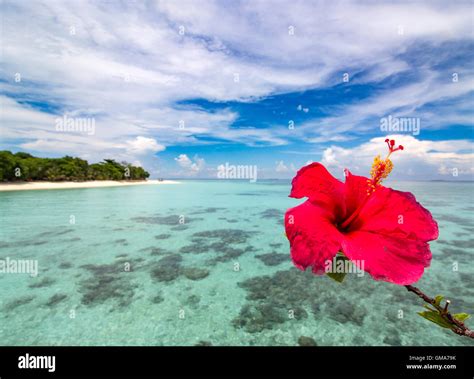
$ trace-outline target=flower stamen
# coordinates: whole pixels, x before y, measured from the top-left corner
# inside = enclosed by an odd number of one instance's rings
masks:
[[[395,141],[387,139],[384,141],[387,143],[389,150],[387,157],[383,160],[381,159],[380,155],[377,155],[374,160],[370,174],[372,178],[367,180],[368,187],[367,188],[367,197],[361,202],[356,210],[351,214],[349,218],[344,221],[339,227],[340,230],[347,230],[351,224],[359,214],[365,204],[368,200],[370,195],[372,194],[385,178],[389,175],[393,168],[393,164],[389,158],[392,153],[396,151],[405,149],[400,145],[395,149]]]
[[[399,150],[403,150],[405,148],[401,145],[395,148],[395,140],[386,139],[385,141],[387,144],[389,150],[388,154],[385,159],[381,159],[380,155],[377,155],[374,160],[371,171],[370,170],[371,178],[366,182],[368,183],[367,194],[369,196],[372,194],[385,178],[387,178],[393,168],[393,163],[389,158],[391,154]]]

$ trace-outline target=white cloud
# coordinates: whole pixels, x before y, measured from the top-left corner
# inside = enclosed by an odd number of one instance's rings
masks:
[[[292,163],[288,165],[283,161],[281,160],[276,162],[275,172],[277,177],[289,177],[293,176],[296,171],[296,166]]]
[[[127,151],[134,154],[138,154],[138,155],[150,152],[158,152],[163,150],[166,148],[162,145],[158,144],[156,140],[152,138],[143,137],[138,135],[134,140],[130,140],[126,142],[126,147]]]
[[[205,161],[204,159],[197,156],[194,157],[194,160],[192,160],[185,154],[180,154],[178,157],[174,158],[178,165],[185,170],[184,172],[188,174],[194,175],[200,172],[204,169],[205,165]]]
[[[278,161],[275,170],[277,172],[288,172],[289,170],[289,168],[285,165],[283,161]]]
[[[373,138],[368,142],[352,148],[344,148],[332,146],[325,150],[321,162],[337,176],[341,176],[345,167],[355,174],[368,176],[374,157],[380,154],[383,159],[387,153],[387,147],[384,141],[387,138],[394,139],[397,145],[402,144],[405,150],[395,152],[391,157],[394,167],[389,177],[393,178],[418,180],[427,179],[453,179],[453,172],[457,173],[460,179],[471,179],[474,174],[473,164],[474,160],[474,142],[466,140],[444,141],[436,141],[420,140],[412,136],[402,135],[390,135],[392,136]]]
[[[299,106],[298,104],[297,110],[300,111],[304,111],[302,112],[307,113],[309,112],[309,108],[305,108],[300,104]]]
[[[192,162],[186,154],[181,154],[176,158],[174,158],[177,163],[182,167],[185,168],[189,168],[192,164]]]

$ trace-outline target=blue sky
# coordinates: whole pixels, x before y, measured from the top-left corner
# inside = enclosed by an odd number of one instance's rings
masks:
[[[374,155],[385,153],[384,139],[389,136],[406,147],[393,158],[395,164],[394,177],[402,179],[471,180],[473,175],[474,74],[473,2],[458,2],[453,7],[434,1],[405,2],[319,1],[260,1],[97,1],[75,0],[66,2],[48,0],[27,2],[3,1],[1,5],[4,21],[0,78],[2,110],[0,149],[29,152],[41,156],[78,155],[92,162],[111,157],[142,165],[156,177],[216,178],[216,168],[223,163],[257,165],[259,178],[291,178],[297,169],[311,161],[321,161],[338,177],[346,166],[355,173],[367,175]],[[64,118],[94,120],[94,132],[57,130],[57,119]],[[388,118],[403,118],[419,123],[419,132],[381,130],[381,121]]]

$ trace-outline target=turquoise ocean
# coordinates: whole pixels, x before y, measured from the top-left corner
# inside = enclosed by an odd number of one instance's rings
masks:
[[[290,181],[189,181],[171,185],[9,192],[0,193],[0,259],[25,259],[38,261],[38,276],[32,277],[27,274],[0,273],[0,345],[7,345],[265,345],[297,345],[301,336],[310,337],[318,346],[363,345],[467,345],[472,342],[421,318],[416,313],[423,310],[421,301],[402,287],[349,273],[342,285],[327,277],[315,276],[292,267],[283,225],[284,211],[304,201],[288,198]],[[431,296],[442,294],[451,300],[451,310],[474,314],[474,220],[474,183],[448,182],[391,182],[389,186],[414,193],[418,200],[433,213],[440,226],[440,239],[431,244],[433,255],[432,265],[416,285]],[[474,328],[474,319],[466,322]]]

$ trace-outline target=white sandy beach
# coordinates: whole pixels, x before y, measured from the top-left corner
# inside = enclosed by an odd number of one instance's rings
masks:
[[[73,182],[31,182],[9,183],[0,183],[0,191],[40,190],[57,189],[66,189],[89,188],[97,188],[106,187],[125,186],[148,185],[175,184],[179,184],[179,182],[170,180],[165,180],[161,181],[157,180],[135,181],[111,181],[106,180],[102,181],[95,181]]]

